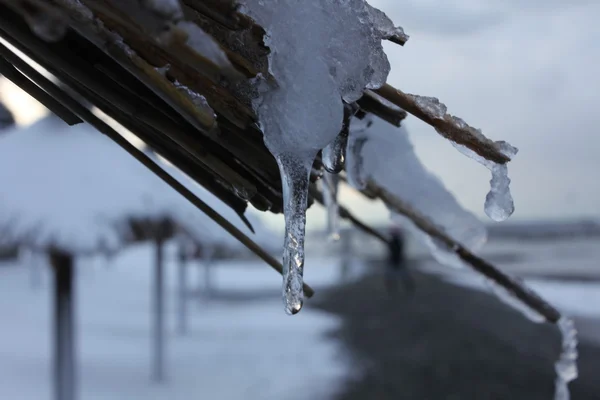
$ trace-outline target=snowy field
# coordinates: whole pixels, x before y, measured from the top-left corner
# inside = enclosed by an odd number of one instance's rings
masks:
[[[308,301],[305,311],[294,317],[286,316],[279,296],[280,276],[260,262],[216,264],[214,278],[215,290],[272,291],[274,296],[246,302],[194,300],[189,306],[189,334],[182,336],[177,334],[175,328],[175,295],[176,269],[173,262],[169,263],[167,285],[168,332],[167,355],[167,382],[163,384],[150,383],[150,321],[151,250],[142,246],[128,251],[108,265],[101,260],[82,260],[77,284],[80,391],[80,399],[145,400],[206,398],[221,399],[327,399],[336,391],[346,374],[343,352],[325,335],[341,322],[331,316],[311,309]],[[0,265],[0,319],[3,323],[0,332],[0,399],[39,400],[50,399],[50,277],[45,272],[38,288],[33,287],[30,270],[14,265]],[[338,269],[333,259],[307,260],[307,281],[317,289],[330,285],[338,279]],[[195,282],[202,278],[200,274],[189,278]]]
[[[350,372],[344,351],[327,334],[341,324],[335,317],[312,309],[308,300],[305,311],[294,317],[285,316],[279,295],[280,276],[259,261],[234,261],[217,263],[213,269],[212,285],[217,294],[213,300],[193,299],[189,305],[189,333],[183,337],[176,332],[176,270],[173,251],[168,251],[167,300],[168,341],[167,346],[167,383],[155,384],[150,382],[150,296],[152,264],[151,249],[142,245],[129,250],[107,265],[101,258],[80,261],[77,286],[80,393],[83,400],[110,399],[174,400],[207,397],[221,399],[331,399]],[[50,277],[45,270],[39,286],[33,287],[31,269],[3,263],[0,267],[0,319],[3,323],[0,332],[0,399],[39,400],[50,399]],[[498,263],[504,270],[516,273],[531,271],[545,275],[567,275],[574,270],[576,275],[600,276],[600,251],[593,240],[527,243],[494,242],[485,248],[482,254],[516,253],[518,261]],[[593,321],[600,334],[600,281],[561,281],[530,277],[525,281],[561,310],[577,318]],[[340,271],[335,257],[309,257],[306,270],[306,279],[317,291],[339,282]],[[470,272],[425,263],[424,269],[463,286],[482,289],[481,279]],[[188,277],[193,286],[203,287],[203,269],[191,267]],[[355,277],[365,272],[365,266],[355,261]],[[222,294],[243,294],[244,301]]]

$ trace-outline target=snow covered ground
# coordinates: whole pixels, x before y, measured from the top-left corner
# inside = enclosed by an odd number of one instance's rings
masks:
[[[141,246],[129,250],[107,266],[100,260],[82,260],[77,285],[80,392],[82,400],[181,399],[202,398],[225,399],[327,399],[336,391],[346,373],[343,355],[336,343],[326,337],[326,333],[336,328],[340,322],[335,317],[312,310],[308,302],[305,310],[294,318],[285,315],[279,294],[280,276],[260,262],[233,262],[214,268],[216,289],[274,290],[273,298],[242,302],[200,301],[190,304],[189,332],[185,337],[175,333],[175,266],[172,261],[168,268],[168,305],[167,382],[163,384],[150,384],[150,316],[151,252],[149,247]],[[32,288],[29,269],[14,265],[0,265],[0,399],[41,400],[50,399],[50,277],[45,272],[40,287]],[[307,281],[317,289],[337,281],[338,268],[331,260],[309,260],[307,264]]]

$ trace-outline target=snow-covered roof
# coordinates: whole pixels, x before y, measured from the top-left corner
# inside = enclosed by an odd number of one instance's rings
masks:
[[[106,246],[114,249],[122,245],[123,238],[119,228],[126,219],[133,218],[157,219],[169,217],[199,241],[237,247],[242,246],[205,215],[110,140],[85,123],[70,127],[54,116],[49,116],[23,129],[12,129],[0,138],[0,221],[11,225],[8,234],[12,240],[24,242],[37,247],[55,246],[73,252],[91,252]],[[233,210],[198,185],[189,185],[191,190],[245,233],[252,235]],[[170,169],[176,178],[187,184],[183,173]],[[255,229],[264,232],[257,218],[252,218]]]

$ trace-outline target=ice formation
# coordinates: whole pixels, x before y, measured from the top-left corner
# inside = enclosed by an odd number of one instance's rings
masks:
[[[325,172],[321,181],[323,188],[324,200],[327,211],[327,230],[329,239],[334,240],[339,240],[340,236],[339,231],[339,208],[337,198],[338,198],[339,176],[328,172]]]
[[[457,242],[472,250],[478,249],[486,240],[486,232],[481,222],[472,214],[464,210],[445,188],[440,180],[429,172],[421,163],[414,151],[404,127],[397,128],[376,117],[367,116],[362,120],[354,119],[350,127],[349,148],[348,153],[355,153],[350,150],[350,145],[357,140],[365,140],[362,149],[356,156],[362,158],[362,162],[357,162],[349,157],[347,169],[356,171],[347,173],[355,178],[348,181],[352,182],[357,178],[361,182],[369,178],[401,199],[416,212],[434,222],[437,227]],[[446,245],[419,233],[439,261],[447,264],[449,260],[456,257]],[[405,217],[393,217],[408,228],[412,226]],[[459,266],[454,261],[452,265]]]
[[[578,343],[577,338],[577,332],[572,320],[563,316],[557,324],[561,333],[562,341],[562,349],[559,360],[555,364],[555,369],[557,374],[555,392],[555,400],[570,400],[570,395],[568,387],[568,383],[576,379],[578,375],[577,362],[578,354],[577,347]]]
[[[336,174],[342,171],[345,165],[346,151],[348,139],[350,122],[352,117],[356,113],[356,108],[350,105],[346,104],[344,106],[344,117],[342,129],[335,139],[322,150],[322,160],[324,168],[329,172]]]
[[[284,246],[284,276],[283,295],[287,312],[293,314],[299,311],[303,302],[302,281],[304,258],[303,244],[304,240],[309,172],[317,153],[333,141],[342,129],[344,102],[351,103],[359,99],[366,88],[375,88],[384,84],[390,69],[381,41],[397,31],[391,32],[393,24],[384,14],[371,7],[363,0],[319,0],[300,3],[292,0],[267,1],[261,0],[246,0],[241,2],[244,11],[266,29],[265,44],[270,48],[269,69],[277,84],[262,90],[255,106],[266,145],[278,162],[283,182],[286,231]]]
[[[494,147],[510,159],[517,154],[518,149],[503,141],[493,142],[485,137],[480,130],[471,127],[463,120],[447,113],[447,107],[436,98],[416,95],[406,94],[418,110],[433,120],[442,120],[452,128],[445,129],[436,128],[440,134],[450,140],[456,148],[464,154],[485,166],[492,172],[491,188],[487,195],[484,208],[487,215],[494,221],[503,221],[510,217],[514,211],[514,205],[509,186],[510,181],[506,164],[499,164],[485,158],[463,145],[453,141],[453,133],[446,131],[449,129],[453,131],[467,131],[470,137],[483,144]]]
[[[462,145],[453,142],[453,144],[460,152],[486,166],[492,172],[492,178],[490,181],[490,190],[486,197],[484,209],[486,214],[493,220],[499,222],[503,221],[509,218],[514,211],[514,204],[509,185],[511,181],[508,175],[508,169],[506,164],[501,164],[485,159],[470,149]],[[517,154],[518,149],[503,141],[499,141],[495,144],[501,152],[510,158]]]

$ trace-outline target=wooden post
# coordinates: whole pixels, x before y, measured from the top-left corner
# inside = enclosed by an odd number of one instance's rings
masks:
[[[53,343],[52,354],[54,386],[54,400],[76,400],[76,380],[75,351],[74,292],[74,262],[72,254],[56,251],[50,251],[50,261],[54,275],[53,290]]]
[[[152,368],[151,377],[154,382],[163,382],[165,378],[164,368],[165,340],[164,307],[164,241],[162,237],[158,236],[155,240],[155,257],[154,278],[152,282],[152,291],[151,296],[152,308],[151,313],[153,321],[152,322]]]
[[[179,334],[184,335],[187,333],[187,303],[188,299],[187,286],[187,266],[185,250],[184,246],[180,244],[178,258],[178,279],[177,298],[178,302],[177,309],[177,325]]]

